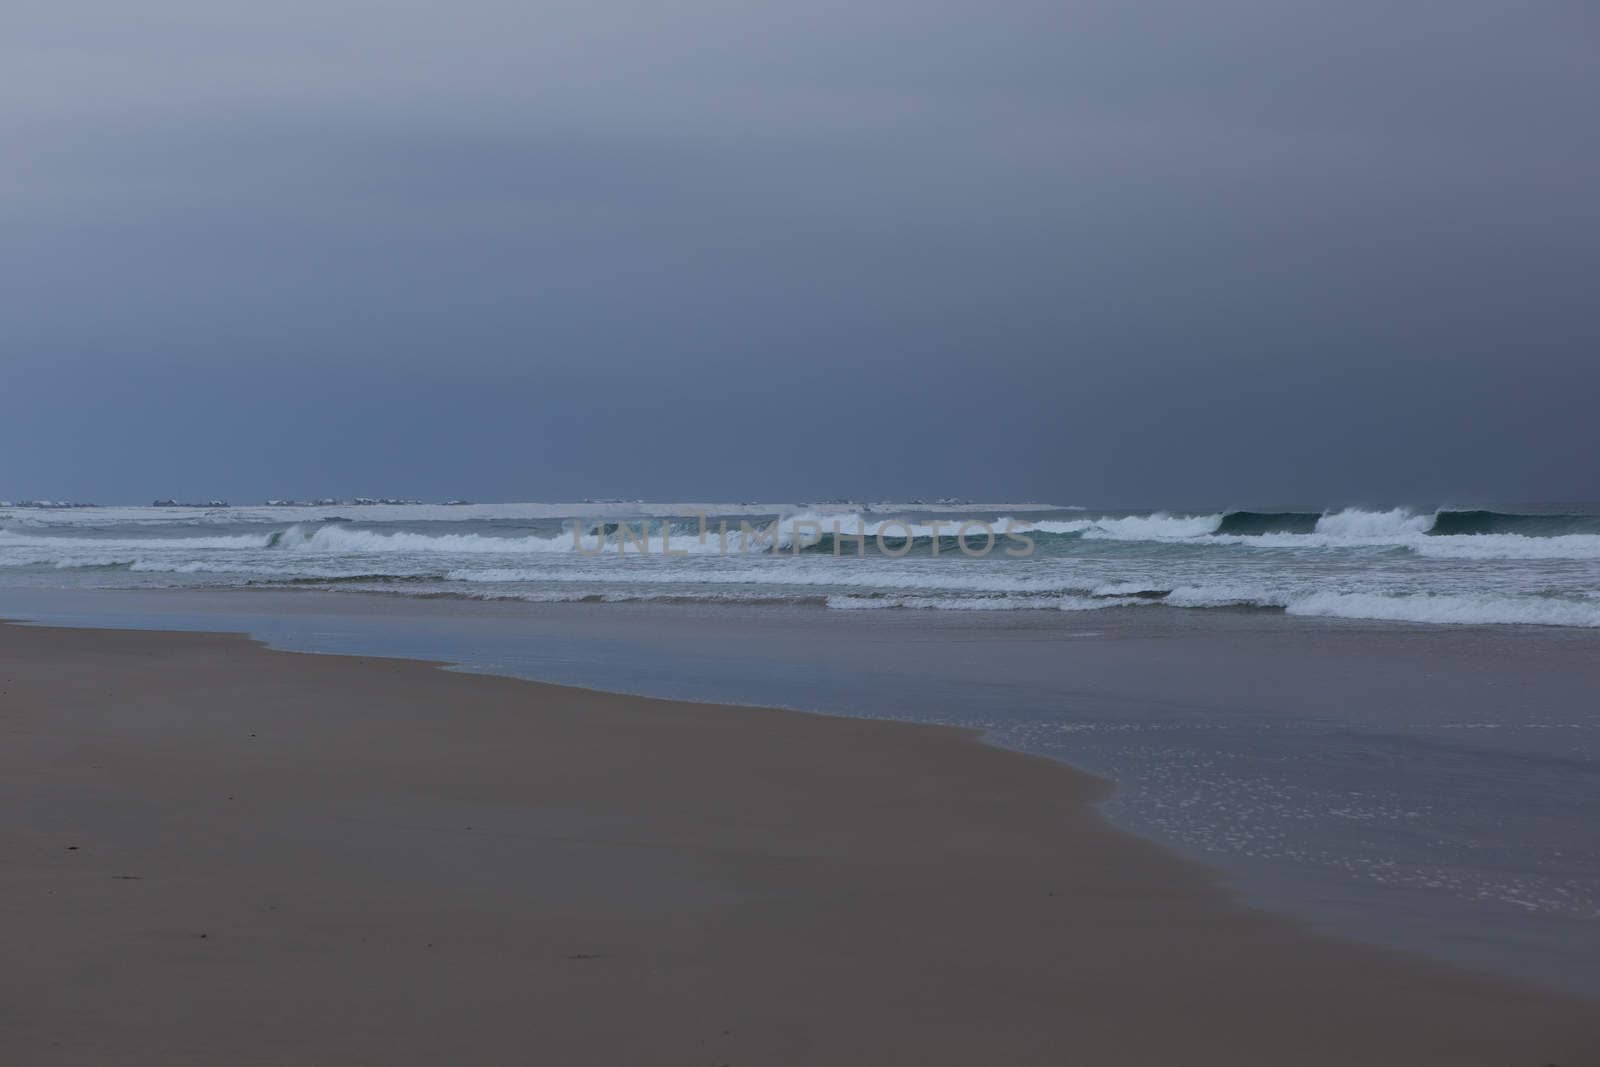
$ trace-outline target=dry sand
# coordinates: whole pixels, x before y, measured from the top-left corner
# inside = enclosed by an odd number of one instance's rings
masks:
[[[0,1064],[583,1065],[1284,1065],[1600,1065],[1600,1006],[1318,936],[1234,904],[1204,870],[1106,826],[1092,806],[1106,784],[1050,762],[989,748],[959,730],[642,699],[448,672],[420,662],[281,654],[233,636],[0,627]]]

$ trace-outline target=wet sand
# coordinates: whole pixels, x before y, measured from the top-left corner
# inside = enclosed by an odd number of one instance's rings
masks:
[[[1108,784],[1049,761],[990,748],[962,730],[627,697],[447,671],[420,662],[276,653],[236,636],[0,626],[0,922],[7,965],[0,973],[0,1062],[24,1064],[1274,1064],[1600,1064],[1600,1005],[1309,934],[1291,922],[1238,907],[1204,870],[1107,826],[1092,807]]]

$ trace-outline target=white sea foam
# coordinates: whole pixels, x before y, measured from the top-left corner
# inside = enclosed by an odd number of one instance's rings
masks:
[[[1150,515],[1070,520],[1046,520],[1032,524],[1032,529],[1048,534],[1079,534],[1088,539],[1139,541],[1187,540],[1215,532],[1224,517],[1220,514],[1189,516],[1158,512]]]
[[[1004,536],[986,558],[970,559],[948,546],[934,559],[927,538],[954,535],[967,515],[957,512],[938,522],[924,514],[908,530],[895,516],[863,506],[793,511],[770,533],[771,516],[740,506],[759,533],[749,537],[733,518],[725,542],[712,515],[703,539],[682,506],[669,506],[672,558],[662,554],[667,517],[651,519],[648,555],[616,533],[583,533],[579,545],[555,521],[500,522],[511,505],[485,520],[454,507],[437,509],[466,523],[445,522],[431,513],[414,526],[309,521],[238,529],[241,509],[203,514],[184,527],[167,508],[120,526],[93,522],[0,529],[0,570],[36,569],[21,579],[92,586],[338,583],[338,587],[530,600],[698,599],[711,601],[828,603],[841,610],[917,609],[958,611],[1077,610],[1153,605],[1193,609],[1251,607],[1314,615],[1438,624],[1518,623],[1584,627],[1600,626],[1600,534],[1581,532],[1536,536],[1519,533],[1432,535],[1433,514],[1402,509],[1342,511],[1284,518],[1307,533],[1219,534],[1225,514],[1076,515],[1032,521],[1025,512],[989,520],[998,534],[1009,527],[1036,540],[1036,553],[1022,560],[1006,556]],[[863,559],[847,539],[838,558],[826,548],[795,554],[799,542],[835,532],[866,535],[870,544]],[[908,533],[924,542],[903,559],[877,553],[870,540],[897,542]],[[640,505],[608,505],[621,511],[577,524],[628,522],[638,538]],[[1587,516],[1543,528],[1586,530]],[[1248,529],[1254,519],[1244,516],[1228,528]],[[317,509],[281,509],[303,518]]]
[[[486,584],[513,584],[523,582],[690,585],[741,585],[777,588],[854,588],[988,594],[1045,595],[1087,592],[1081,583],[1069,577],[1055,578],[1010,577],[987,570],[970,569],[959,563],[910,566],[840,564],[834,560],[779,557],[763,562],[752,561],[744,565],[687,566],[658,558],[612,557],[588,565],[557,568],[457,568],[444,574],[447,581]]]
[[[186,549],[213,550],[264,548],[271,537],[270,533],[242,535],[169,538],[106,538],[24,534],[11,530],[0,530],[0,548],[27,548],[64,552],[72,550],[110,552],[181,546]]]
[[[1393,596],[1369,593],[1341,593],[1323,592],[1293,599],[1285,606],[1288,614],[1440,624],[1520,624],[1577,627],[1600,627],[1600,605],[1553,598],[1423,594],[1404,596]]]
[[[1202,539],[1204,543],[1260,549],[1293,550],[1392,550],[1435,559],[1517,560],[1585,560],[1600,559],[1600,535],[1568,535],[1553,537],[1535,537],[1516,534],[1489,534],[1438,536],[1425,533],[1373,533],[1359,535],[1314,533],[1308,534],[1272,533],[1257,535],[1218,535]]]
[[[1420,538],[1406,546],[1420,556],[1439,559],[1482,560],[1502,559],[1513,560],[1600,560],[1600,535],[1580,534],[1540,537],[1511,534],[1481,534]]]
[[[426,534],[402,531],[386,532],[358,529],[336,524],[310,528],[297,524],[284,531],[271,547],[295,552],[366,555],[396,553],[511,554],[573,551],[573,541],[571,535],[506,537],[477,534]]]
[[[961,611],[1007,611],[1030,610],[1065,611],[1090,611],[1108,608],[1149,604],[1148,600],[1132,599],[1095,598],[1080,596],[1035,597],[950,597],[910,595],[867,597],[856,595],[834,595],[827,599],[826,606],[835,610],[880,610],[903,609]]]
[[[732,523],[721,520],[709,521],[703,530],[680,519],[670,531],[667,519],[619,521],[604,535],[584,529],[549,535],[530,534],[517,537],[476,534],[381,532],[336,524],[317,527],[293,526],[277,539],[274,546],[296,551],[357,553],[422,552],[464,554],[572,553],[581,555],[640,556],[675,554],[704,555],[751,555],[816,542],[819,537],[832,534],[836,526],[844,534],[874,536],[881,530],[890,542],[905,536],[903,527],[892,521],[870,520],[857,513],[836,515],[808,511],[780,519],[759,517]],[[916,526],[912,536],[928,536],[931,526]],[[954,534],[954,525],[944,532]]]
[[[1434,524],[1433,514],[1419,514],[1399,508],[1378,512],[1357,509],[1348,509],[1324,515],[1318,519],[1313,536],[1323,536],[1331,539],[1364,540],[1406,538],[1413,535],[1424,534]]]

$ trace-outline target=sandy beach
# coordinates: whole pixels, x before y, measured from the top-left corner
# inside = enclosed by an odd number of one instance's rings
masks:
[[[988,747],[963,730],[654,700],[444,671],[426,662],[277,653],[238,636],[0,626],[0,788],[5,967],[0,1002],[0,1061],[19,1064],[1398,1064],[1600,1064],[1600,1013],[1595,1004],[1312,934],[1289,921],[1239,907],[1207,871],[1106,825],[1093,806],[1110,785],[1050,761]]]

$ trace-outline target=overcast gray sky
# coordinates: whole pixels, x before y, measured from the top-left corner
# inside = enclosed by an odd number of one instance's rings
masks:
[[[1138,2],[500,2],[8,2],[0,12],[0,494],[138,502],[154,497],[382,494],[489,499],[964,496],[1113,504],[1437,502],[1600,498],[1600,208],[1600,9],[1591,3]]]

